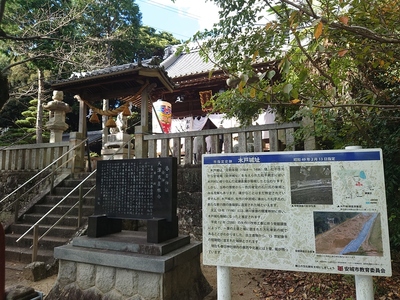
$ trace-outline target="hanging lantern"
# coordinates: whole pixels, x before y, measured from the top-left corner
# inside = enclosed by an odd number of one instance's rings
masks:
[[[109,117],[105,125],[106,127],[110,128],[114,128],[116,127],[116,123],[114,119],[112,118],[114,117]]]
[[[100,123],[100,121],[97,114],[98,113],[94,113],[94,111],[90,117],[89,122],[94,123]]]
[[[124,116],[129,116],[131,115],[131,111],[130,111],[128,106],[126,104],[123,109],[122,114]]]

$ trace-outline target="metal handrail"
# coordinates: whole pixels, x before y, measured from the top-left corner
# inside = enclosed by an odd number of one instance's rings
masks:
[[[54,165],[65,156],[74,150],[82,145],[82,143],[85,143],[87,139],[85,139],[77,145],[70,149],[65,153],[51,163],[27,181],[12,192],[0,200],[0,204],[17,192],[26,185],[28,184],[34,179],[40,175]]]
[[[98,170],[95,170],[91,173],[74,188],[65,196],[55,205],[46,213],[33,225],[23,234],[15,241],[18,242],[24,237],[37,225],[46,217],[66,199],[74,192],[84,183],[85,183],[87,179],[93,175]]]
[[[84,195],[82,196],[82,200],[80,197],[79,199],[76,203],[72,205],[70,209],[63,215],[45,232],[38,238],[38,242],[39,241],[50,232],[53,228],[59,224],[61,220],[62,220],[78,205],[89,193],[93,191],[96,186],[95,184],[94,186],[90,188],[88,192]],[[95,172],[96,171],[93,171],[93,175]],[[81,185],[78,186],[81,187]],[[65,199],[61,200],[62,201]],[[89,175],[88,177],[90,177]],[[78,227],[80,227],[79,225]],[[31,247],[32,249],[32,246]]]

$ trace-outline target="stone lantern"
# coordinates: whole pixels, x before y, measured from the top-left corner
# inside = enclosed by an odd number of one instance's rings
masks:
[[[63,102],[63,91],[53,91],[53,98],[52,96],[53,101],[47,102],[49,103],[43,105],[43,108],[50,111],[49,120],[46,125],[46,128],[50,130],[50,143],[62,142],[62,135],[64,131],[68,128],[68,124],[65,123],[66,113],[71,112],[71,108],[68,104]]]

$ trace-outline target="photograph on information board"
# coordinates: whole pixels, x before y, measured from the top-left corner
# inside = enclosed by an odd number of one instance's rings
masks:
[[[357,255],[374,256],[382,256],[382,236],[380,218],[379,213],[361,212],[316,212],[314,214],[314,225],[316,253],[321,254]]]
[[[332,191],[332,183],[330,166],[325,165],[323,166],[291,166],[290,169],[291,195],[291,204],[333,204]]]

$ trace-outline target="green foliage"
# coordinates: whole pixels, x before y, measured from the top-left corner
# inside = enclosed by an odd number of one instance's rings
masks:
[[[126,63],[137,59],[135,50],[139,47],[139,30],[141,22],[141,14],[138,6],[134,1],[128,0],[117,1],[111,0],[105,1],[75,1],[75,5],[84,8],[83,13],[76,23],[75,32],[77,36],[87,38],[86,45],[90,51],[101,53],[101,56],[93,55],[98,59],[104,58],[94,65],[101,65],[105,66]]]
[[[295,133],[299,139],[312,135],[316,137],[319,149],[343,148],[348,145],[360,145],[364,147],[383,147],[391,244],[400,250],[400,223],[399,190],[400,174],[398,146],[400,139],[399,124],[400,92],[399,88],[400,74],[400,39],[399,24],[400,0],[369,1],[327,0],[314,2],[281,0],[272,1],[251,0],[247,1],[213,0],[221,8],[219,24],[212,29],[196,35],[192,40],[205,40],[202,51],[205,59],[212,59],[231,76],[228,83],[234,89],[212,97],[214,110],[239,118],[243,125],[249,124],[253,117],[262,109],[272,108],[277,114],[279,121],[295,121],[312,120]],[[255,68],[260,63],[267,63],[269,68],[262,70]]]
[[[313,6],[305,3],[296,4],[287,0],[275,1],[276,6],[258,0],[244,1],[213,1],[221,7],[219,26],[199,34],[193,38],[208,38],[203,48],[207,57],[207,50],[212,51],[220,67],[228,71],[232,77],[240,79],[240,83],[235,91],[238,97],[245,97],[252,103],[248,113],[240,116],[241,123],[246,123],[261,107],[280,106],[282,120],[291,120],[294,116],[294,111],[310,110],[317,119],[326,114],[324,109],[335,110],[337,115],[342,116],[358,128],[356,120],[377,112],[379,96],[385,93],[376,87],[369,76],[365,76],[366,69],[385,73],[391,68],[390,72],[394,71],[393,64],[400,55],[397,45],[400,39],[395,25],[398,12],[397,1],[386,1],[372,6],[366,1],[327,0]],[[279,74],[272,77],[266,76],[271,70],[264,70],[263,77],[259,81],[250,82],[249,78],[260,77],[251,66],[260,62],[269,62]],[[232,111],[230,97],[219,96],[218,109]],[[257,95],[257,105],[253,105],[255,99],[248,94]],[[355,30],[349,26],[349,22],[360,29]],[[319,123],[328,124],[325,119]],[[387,24],[388,19],[395,23]],[[362,106],[369,109],[361,110]],[[387,20],[382,20],[383,14]],[[305,114],[299,111],[298,115]]]
[[[35,143],[35,138],[34,134],[30,133],[26,130],[22,128],[11,128],[5,133],[7,134],[0,135],[0,146],[8,146],[18,144],[28,144]]]
[[[33,98],[37,97],[37,90],[38,68],[43,71],[45,84],[56,79],[66,78],[76,71],[85,71],[112,65],[128,63],[158,56],[159,61],[162,57],[166,46],[180,43],[171,34],[164,32],[158,32],[153,28],[141,25],[141,14],[135,1],[127,0],[120,1],[110,0],[105,1],[89,0],[58,1],[52,0],[16,0],[6,2],[4,17],[0,21],[0,80],[0,128],[33,126],[36,116],[36,109],[29,108],[26,102]],[[67,115],[67,122],[72,130],[77,130],[77,116],[79,112],[77,101],[73,99],[65,99],[74,111]],[[44,102],[50,100],[50,91],[46,89]],[[21,111],[24,119],[14,123],[17,118],[21,118]],[[158,63],[156,58],[153,63]]]
[[[164,50],[167,46],[171,45],[175,45],[181,43],[175,38],[174,38],[172,34],[166,32],[162,32],[158,33],[155,29],[147,26],[141,26],[139,34],[139,42],[137,58],[146,59],[154,57],[158,57],[159,61],[154,62],[158,65],[160,63],[164,54]]]
[[[18,86],[23,86],[37,78],[37,69],[50,70],[59,78],[65,78],[75,71],[85,71],[112,65],[128,63],[157,55],[164,50],[166,44],[175,44],[179,42],[168,33],[157,33],[154,29],[146,27],[141,30],[141,15],[138,5],[133,1],[129,0],[117,1],[113,0],[101,1],[91,0],[87,1],[77,0],[72,1],[38,0],[16,0],[6,2],[3,18],[0,22],[0,74],[1,94],[0,102],[5,103],[8,98],[7,83],[7,76],[12,88]],[[144,41],[148,41],[151,45],[147,46]]]

